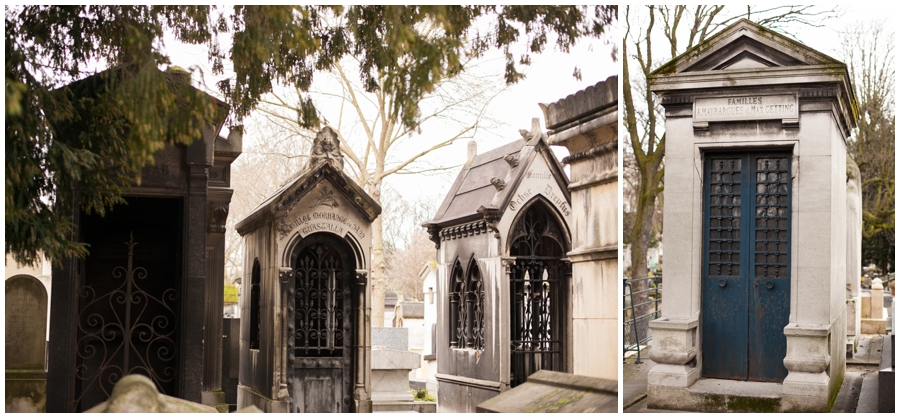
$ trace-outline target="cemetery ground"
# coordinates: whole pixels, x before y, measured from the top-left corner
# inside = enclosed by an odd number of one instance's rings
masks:
[[[878,413],[878,400],[879,396],[878,375],[881,365],[885,339],[890,339],[891,335],[863,335],[857,346],[857,352],[852,358],[848,358],[844,380],[831,409],[831,413]],[[676,411],[647,408],[647,375],[656,363],[651,360],[648,355],[652,346],[641,346],[641,363],[637,363],[637,352],[630,353],[623,365],[622,379],[623,383],[622,404],[624,413],[659,413],[690,412],[694,411]],[[885,355],[890,356],[892,352]]]

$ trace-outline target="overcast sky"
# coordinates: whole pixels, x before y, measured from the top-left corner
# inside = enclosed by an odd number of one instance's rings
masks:
[[[529,129],[532,118],[539,117],[543,128],[543,116],[537,104],[556,101],[614,75],[620,74],[620,62],[614,62],[610,56],[611,47],[600,40],[593,39],[580,42],[569,53],[557,52],[550,41],[544,53],[532,56],[532,65],[526,69],[526,79],[512,86],[492,101],[487,112],[499,122],[498,126],[481,129],[476,137],[479,154],[519,138],[518,129]],[[880,19],[889,17],[883,8],[873,6],[863,7],[843,6],[844,16],[837,20],[828,21],[825,26],[818,28],[796,26],[791,29],[798,39],[811,47],[836,58],[840,58],[840,45],[838,32],[852,21]],[[387,184],[406,198],[413,199],[423,196],[440,200],[448,190],[458,172],[458,168],[443,173],[428,175],[395,175],[388,178]],[[212,85],[215,80],[209,72],[204,51],[198,47],[180,47],[169,41],[171,57],[174,64],[186,67],[196,65],[207,69],[207,85]],[[467,139],[424,158],[426,162],[432,165],[452,166],[462,164],[465,160]],[[496,71],[498,83],[503,70],[503,61],[499,51],[486,55],[481,66],[484,71]],[[255,132],[246,132],[244,143],[246,148],[254,143],[265,139]],[[581,80],[577,80],[572,74],[576,66],[582,73]],[[408,146],[399,153],[414,152],[416,146]],[[430,132],[423,132],[422,137],[427,137]],[[612,29],[612,33],[618,33],[617,27]],[[612,39],[621,40],[620,34]],[[895,19],[889,26],[895,26]]]
[[[532,55],[532,64],[521,71],[526,74],[526,79],[508,88],[493,100],[487,109],[488,115],[499,123],[495,126],[481,128],[475,138],[480,153],[520,138],[517,129],[530,129],[532,118],[539,117],[543,128],[543,115],[537,103],[551,103],[619,73],[620,65],[611,58],[612,47],[597,39],[583,40],[567,53],[557,51],[551,38],[543,54]],[[387,184],[406,198],[416,199],[423,196],[439,201],[447,192],[458,172],[456,168],[447,171],[428,175],[393,175],[386,180]],[[206,86],[212,86],[220,77],[212,76],[204,47],[181,45],[168,36],[166,42],[172,63],[186,68],[196,66],[204,71]],[[432,166],[455,166],[464,163],[468,140],[463,140],[425,157],[423,161]],[[502,84],[504,61],[499,51],[488,52],[478,64],[479,71],[494,73],[498,84]],[[244,149],[265,138],[257,132],[245,130]],[[418,144],[409,144],[398,150],[398,154],[413,153],[419,150]],[[618,39],[618,28],[612,28],[611,41]],[[572,74],[577,66],[581,72],[581,80],[576,79]],[[326,77],[316,76],[314,82],[326,83]],[[427,140],[431,133],[423,132],[419,141]],[[199,72],[194,72],[195,83],[200,79]],[[327,116],[329,109],[322,109]],[[438,136],[442,132],[432,132]]]

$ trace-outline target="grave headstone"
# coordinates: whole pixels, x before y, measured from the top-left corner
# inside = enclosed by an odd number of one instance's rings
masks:
[[[42,283],[36,278],[26,275],[17,275],[6,280],[5,360],[6,376],[5,386],[6,400],[6,412],[44,412],[46,407],[46,378],[45,361],[47,314],[47,293]]]

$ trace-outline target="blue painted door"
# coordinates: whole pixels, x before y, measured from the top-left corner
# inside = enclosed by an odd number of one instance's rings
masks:
[[[790,154],[766,152],[747,154],[711,154],[705,159],[704,186],[704,245],[702,279],[702,373],[703,377],[761,381],[782,381],[787,374],[783,361],[786,350],[786,340],[783,331],[789,320],[790,280],[790,221],[791,201]]]

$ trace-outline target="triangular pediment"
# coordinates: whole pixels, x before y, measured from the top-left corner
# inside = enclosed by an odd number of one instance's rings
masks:
[[[741,19],[699,45],[687,51],[654,71],[651,75],[660,75],[706,71],[745,70],[832,64],[841,64],[837,60],[810,48],[798,41],[745,19]]]
[[[275,216],[279,216],[292,210],[296,204],[308,194],[316,190],[316,186],[321,183],[326,182],[331,186],[330,190],[335,191],[368,222],[373,222],[381,212],[381,207],[358,185],[331,162],[323,161],[310,168],[305,170],[284,185],[236,225],[236,230],[242,235],[252,230],[265,220]],[[321,196],[322,201],[333,201],[338,196]]]

